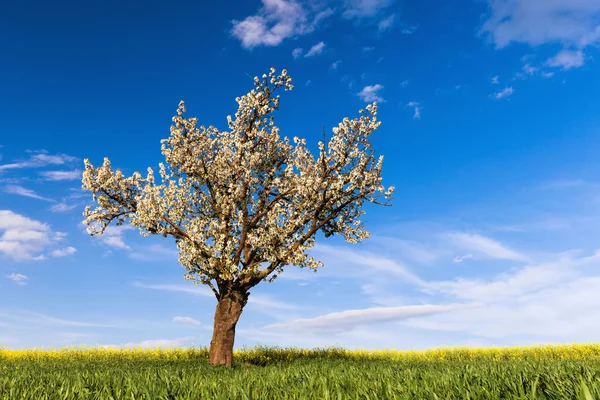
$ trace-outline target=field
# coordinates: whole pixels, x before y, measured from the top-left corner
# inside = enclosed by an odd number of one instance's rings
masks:
[[[448,348],[423,351],[350,351],[338,348],[308,350],[292,348],[287,349],[260,347],[236,351],[233,368],[209,366],[207,348],[168,349],[115,349],[83,348],[14,350],[0,349],[0,398],[4,400],[23,399],[282,399],[586,399],[600,399],[600,344],[577,344],[569,345],[480,349]]]

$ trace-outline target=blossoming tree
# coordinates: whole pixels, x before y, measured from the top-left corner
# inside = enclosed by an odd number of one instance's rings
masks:
[[[153,170],[149,168],[145,179],[137,172],[126,178],[120,170],[113,171],[108,158],[97,168],[84,159],[83,188],[91,191],[98,206],[93,211],[88,205],[84,213],[87,230],[91,235],[102,234],[110,223],[121,225],[128,221],[144,235],[155,234],[174,237],[179,253],[179,261],[187,271],[184,278],[209,286],[217,299],[209,359],[210,364],[231,366],[236,325],[250,294],[249,290],[262,281],[272,282],[287,264],[316,269],[324,264],[307,256],[306,251],[314,246],[316,233],[321,230],[326,237],[341,233],[348,242],[355,243],[369,236],[359,219],[364,201],[388,206],[394,190],[393,185],[386,190],[381,183],[382,156],[376,161],[368,137],[379,125],[376,103],[368,105],[356,119],[345,118],[335,129],[328,144],[318,142],[319,156],[317,160],[305,146],[307,140],[294,137],[294,147],[286,136],[281,140],[272,113],[280,107],[278,89],[290,90],[294,87],[285,69],[278,75],[273,67],[269,73],[254,79],[254,89],[236,100],[239,106],[234,118],[227,117],[229,131],[197,125],[197,118],[184,118],[185,106],[181,101],[174,117],[169,138],[162,140],[162,152],[168,165],[159,164],[161,183],[156,183]]]

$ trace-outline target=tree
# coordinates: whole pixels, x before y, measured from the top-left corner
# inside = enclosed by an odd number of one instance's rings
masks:
[[[294,147],[286,136],[281,142],[272,114],[279,106],[278,89],[290,90],[294,87],[285,69],[278,76],[272,67],[270,73],[254,79],[254,89],[236,100],[239,106],[234,118],[227,117],[229,131],[221,131],[214,127],[197,126],[197,118],[184,118],[185,106],[181,100],[168,138],[161,141],[161,149],[169,167],[159,163],[161,185],[157,184],[151,167],[145,179],[137,172],[126,178],[120,170],[113,171],[107,157],[101,167],[95,168],[88,159],[84,159],[83,188],[91,191],[98,206],[92,211],[88,205],[84,213],[88,234],[101,234],[112,221],[121,226],[127,220],[145,236],[152,234],[173,237],[178,248],[179,261],[187,270],[186,279],[209,286],[217,299],[209,359],[210,364],[231,366],[236,325],[250,294],[249,290],[263,280],[272,282],[287,264],[317,270],[323,263],[307,256],[306,251],[314,246],[316,233],[320,231],[327,237],[341,233],[347,242],[355,243],[369,236],[359,219],[364,201],[387,206],[394,190],[393,185],[386,190],[381,183],[382,156],[376,161],[368,137],[379,125],[376,103],[370,104],[354,119],[346,118],[335,128],[328,145],[318,141],[319,155],[317,161],[305,145],[307,140],[294,137]]]

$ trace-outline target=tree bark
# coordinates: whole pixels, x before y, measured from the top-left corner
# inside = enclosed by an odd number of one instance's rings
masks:
[[[249,293],[242,289],[236,288],[221,294],[216,309],[214,320],[214,326],[212,339],[210,344],[209,359],[209,363],[213,365],[224,365],[228,367],[232,365],[234,341],[235,339],[235,328],[243,309],[247,302]]]

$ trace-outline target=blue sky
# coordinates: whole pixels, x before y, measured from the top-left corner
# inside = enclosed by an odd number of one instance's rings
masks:
[[[226,116],[236,111],[235,97],[252,89],[252,77],[267,72],[270,67],[287,68],[296,86],[283,95],[276,117],[282,136],[306,138],[313,151],[324,127],[329,131],[345,116],[354,117],[366,103],[377,99],[382,126],[371,137],[377,153],[384,154],[384,184],[397,186],[393,207],[366,206],[365,226],[373,236],[358,245],[320,236],[310,253],[325,264],[317,273],[289,266],[277,280],[254,287],[237,329],[236,348],[261,344],[278,346],[418,349],[439,346],[493,346],[600,341],[600,242],[600,188],[597,150],[600,143],[600,62],[600,2],[588,0],[492,0],[488,1],[316,0],[251,0],[207,8],[200,2],[105,2],[94,4],[32,1],[7,3],[0,14],[0,88],[0,346],[11,348],[78,345],[209,346],[216,300],[208,287],[197,287],[184,280],[174,241],[157,237],[142,238],[133,227],[109,228],[103,237],[89,237],[81,223],[83,208],[92,201],[80,183],[84,157],[99,166],[105,156],[127,175],[162,162],[159,139],[166,138],[179,101],[185,99],[189,115],[198,117],[201,124],[226,129]]]

